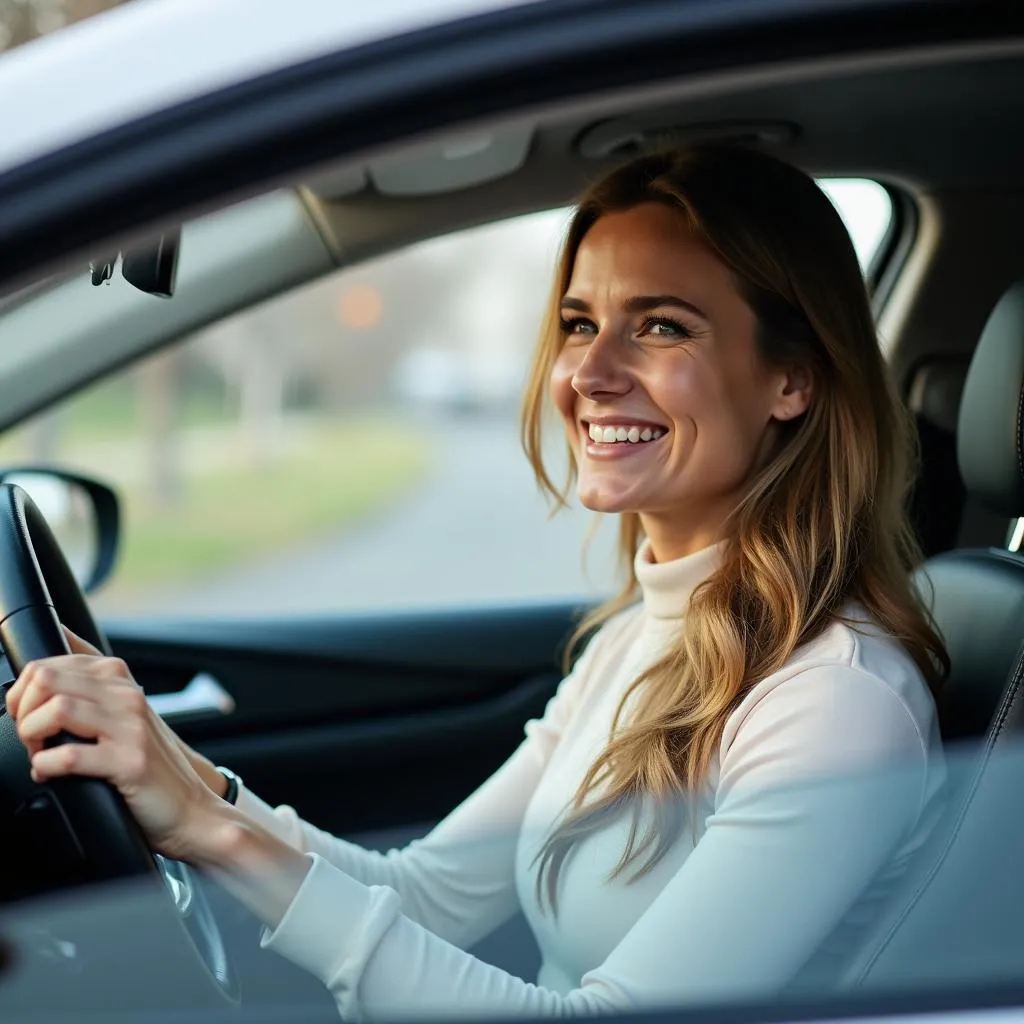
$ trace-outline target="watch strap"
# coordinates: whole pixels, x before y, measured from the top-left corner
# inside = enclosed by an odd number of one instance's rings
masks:
[[[227,787],[223,797],[226,802],[232,805],[236,805],[240,790],[241,779],[233,772],[229,769],[219,766],[215,769],[226,779]]]

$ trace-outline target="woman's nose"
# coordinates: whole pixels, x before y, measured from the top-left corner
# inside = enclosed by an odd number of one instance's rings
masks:
[[[572,387],[582,397],[591,398],[604,394],[624,394],[630,387],[629,377],[620,355],[616,351],[615,340],[609,335],[602,332],[595,336],[593,340],[587,347],[572,377]]]

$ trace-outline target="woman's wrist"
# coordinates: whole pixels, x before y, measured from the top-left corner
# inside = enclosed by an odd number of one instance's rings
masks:
[[[218,797],[223,798],[228,786],[227,780],[217,769],[209,759],[200,754],[192,748],[162,720],[158,718],[160,726],[164,732],[173,742],[185,756],[192,768],[208,788]]]
[[[189,862],[201,868],[231,870],[236,860],[244,858],[251,824],[244,814],[211,793],[189,815],[184,846],[187,846]]]
[[[228,781],[210,760],[190,748],[186,747],[186,751],[193,768],[208,788],[219,798],[224,799],[228,786]]]
[[[172,733],[181,750],[204,785],[199,788],[177,842],[175,856],[209,872],[270,927],[275,927],[295,897],[311,866],[311,859],[261,827],[244,812],[223,798],[229,783],[208,758],[199,754]]]
[[[310,858],[265,830],[240,810],[218,799],[194,818],[190,830],[188,861],[210,872],[216,879],[245,903],[270,927],[275,927],[295,897],[311,865]]]

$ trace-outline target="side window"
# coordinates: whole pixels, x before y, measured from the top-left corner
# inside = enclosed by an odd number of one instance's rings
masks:
[[[892,223],[893,213],[892,200],[887,190],[877,182],[866,179],[821,179],[819,184],[835,205],[849,232],[862,269],[867,272],[886,240]]]
[[[122,554],[113,579],[92,599],[99,612],[124,616],[175,615],[250,616],[597,597],[613,587],[612,529],[598,529],[583,557],[592,517],[575,507],[550,517],[518,441],[518,407],[526,369],[568,213],[563,210],[528,216],[430,241],[346,271],[231,318],[88,389],[2,438],[0,459],[65,464],[115,484],[125,513]],[[885,234],[867,195],[836,182],[833,196],[864,253]]]

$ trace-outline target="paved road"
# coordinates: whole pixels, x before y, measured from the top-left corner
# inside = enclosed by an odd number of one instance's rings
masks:
[[[505,602],[593,594],[610,587],[610,531],[606,529],[589,560],[591,581],[581,562],[582,543],[590,521],[583,511],[562,512],[551,521],[523,456],[512,424],[467,419],[429,428],[437,434],[437,468],[421,485],[378,517],[345,531],[338,537],[222,573],[200,582],[151,594],[134,609],[140,613],[186,612],[202,615],[236,615],[300,613]]]

